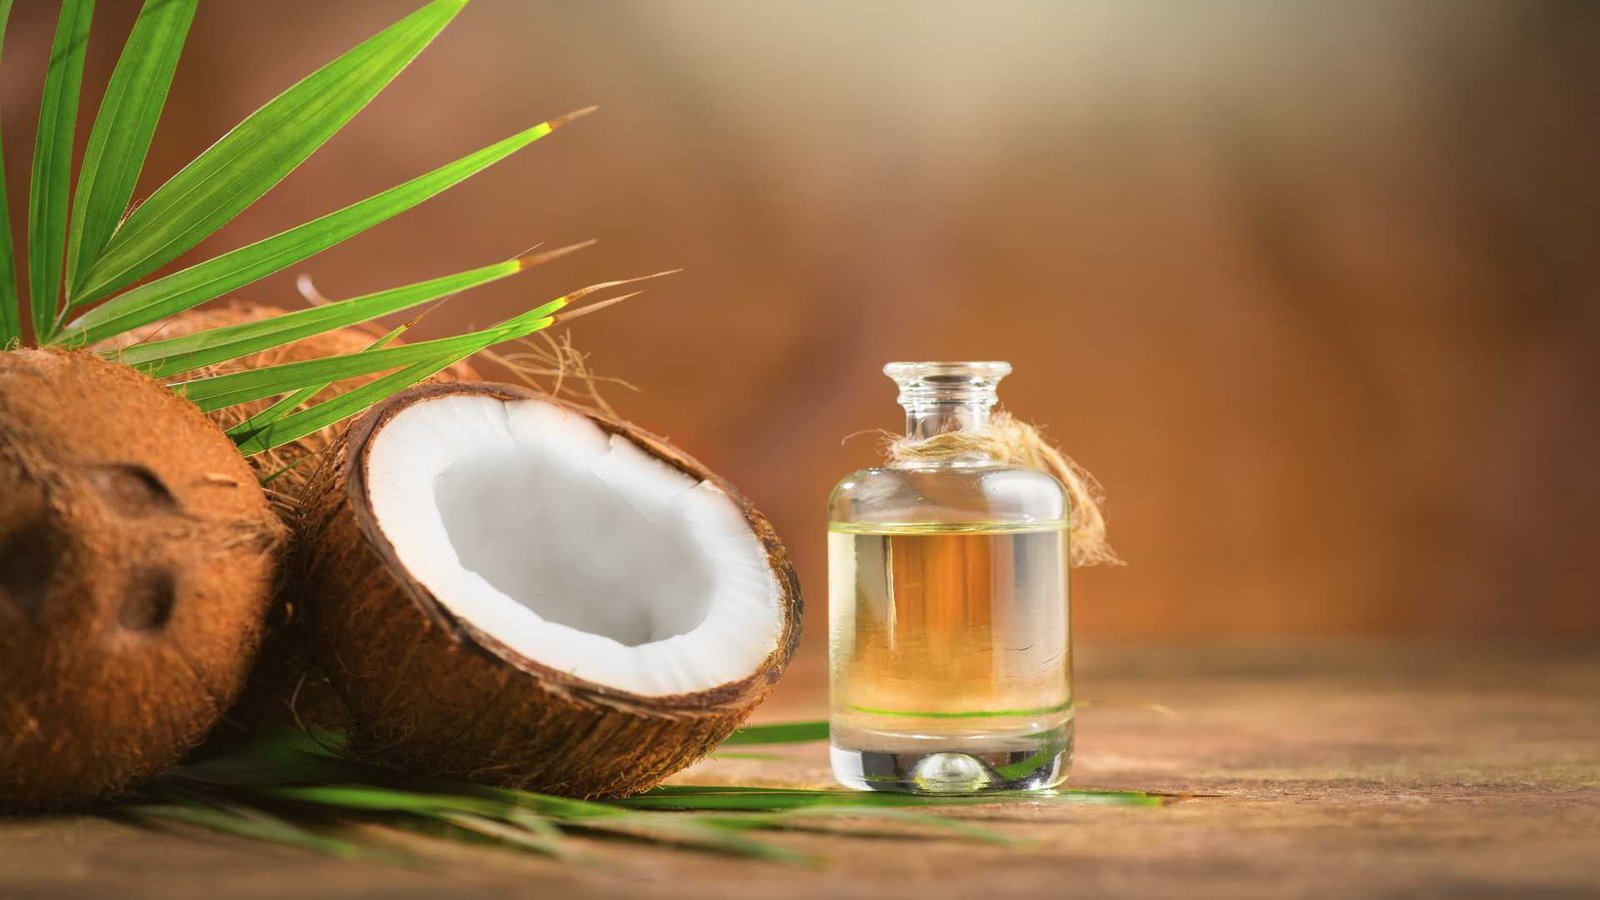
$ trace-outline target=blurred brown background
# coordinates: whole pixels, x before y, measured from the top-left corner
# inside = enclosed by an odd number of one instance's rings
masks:
[[[574,326],[596,367],[644,389],[611,395],[624,414],[681,442],[752,495],[789,541],[811,602],[806,652],[825,653],[823,499],[840,475],[874,460],[874,439],[849,433],[898,424],[892,385],[877,372],[887,359],[1005,358],[1017,367],[1001,395],[1103,479],[1122,569],[1083,571],[1075,585],[1079,638],[1253,634],[1600,635],[1600,603],[1591,574],[1600,523],[1600,4],[1571,2],[1026,3],[475,0],[429,51],[343,133],[194,258],[243,244],[391,185],[542,119],[596,102],[603,111],[419,209],[302,266],[329,296],[344,297],[506,258],[537,242],[601,241],[581,256],[464,297],[424,326],[430,335],[493,319],[591,281],[684,266],[637,301]],[[203,2],[145,177],[144,195],[239,119],[296,79],[419,4],[414,0]],[[5,137],[13,210],[20,211],[54,4],[19,2],[5,50]],[[102,3],[91,44],[82,136],[138,4]],[[257,284],[247,296],[296,306],[292,271]]]

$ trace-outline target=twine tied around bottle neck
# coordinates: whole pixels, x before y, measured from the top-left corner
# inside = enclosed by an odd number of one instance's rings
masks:
[[[993,458],[1006,464],[1037,469],[1054,476],[1065,487],[1070,503],[1070,564],[1078,567],[1101,564],[1121,565],[1122,561],[1107,542],[1105,519],[1101,508],[1105,499],[1103,488],[1094,476],[1045,439],[1036,426],[1016,419],[1007,411],[997,409],[981,429],[947,431],[924,438],[895,437],[886,443],[885,454],[891,462],[946,461],[979,455]]]

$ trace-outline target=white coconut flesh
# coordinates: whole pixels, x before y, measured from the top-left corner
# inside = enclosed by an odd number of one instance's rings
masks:
[[[733,500],[722,490],[661,461],[624,436],[610,434],[581,414],[538,400],[506,401],[486,396],[447,394],[408,406],[372,435],[366,482],[372,514],[405,570],[458,619],[468,622],[522,657],[590,682],[652,697],[697,692],[749,677],[773,651],[782,634],[782,591],[763,546]]]

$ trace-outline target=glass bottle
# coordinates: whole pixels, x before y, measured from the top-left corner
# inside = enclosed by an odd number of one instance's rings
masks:
[[[1065,781],[1070,770],[1073,718],[1068,593],[1068,498],[1061,484],[1047,472],[1012,466],[976,450],[953,458],[899,460],[853,473],[838,484],[829,501],[829,574],[832,766],[836,779],[851,788],[922,793],[975,793],[1052,788]],[[1005,362],[915,362],[888,364],[883,371],[898,384],[911,440],[953,431],[981,431],[989,421],[998,382],[1012,370]]]

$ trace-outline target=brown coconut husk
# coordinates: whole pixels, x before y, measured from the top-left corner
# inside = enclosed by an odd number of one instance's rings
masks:
[[[695,694],[648,697],[590,683],[515,654],[495,637],[460,619],[406,572],[371,511],[367,491],[367,458],[373,435],[409,405],[457,392],[512,401],[527,399],[556,402],[541,392],[515,385],[479,383],[414,387],[376,406],[352,426],[344,443],[308,483],[303,504],[305,545],[316,550],[302,559],[305,595],[314,599],[310,616],[314,649],[349,708],[351,745],[357,752],[416,771],[581,797],[622,796],[648,789],[716,748],[770,692],[798,645],[802,601],[795,572],[771,524],[728,484],[664,440],[618,420],[562,403],[697,479],[709,480],[733,498],[764,547],[784,592],[785,628],[776,649],[750,677]]]
[[[244,683],[260,641],[285,528],[273,513],[253,473],[221,430],[200,411],[153,380],[87,353],[44,350],[0,352],[0,600],[0,808],[38,809],[77,805],[123,792],[177,761],[217,723]]]
[[[223,719],[223,725],[236,732],[249,732],[277,728],[343,730],[348,714],[345,704],[311,650],[305,622],[305,608],[297,591],[284,585],[275,588],[277,600],[268,611],[264,638],[255,666],[238,697]],[[290,556],[297,554],[295,539],[291,538]]]
[[[279,589],[279,600],[269,613],[267,637],[252,677],[226,721],[236,729],[246,731],[275,727],[341,728],[345,717],[344,705],[311,655],[300,627],[303,600],[291,591]],[[343,422],[322,429],[273,450],[248,458],[259,479],[268,479],[267,495],[293,534],[302,484],[316,468],[317,460],[342,432]],[[148,341],[175,338],[217,328],[261,321],[284,313],[283,309],[242,299],[190,310],[111,339],[96,349],[121,349]],[[329,331],[211,367],[209,371],[220,374],[362,351],[387,333],[387,329],[364,323]],[[266,399],[214,411],[208,414],[224,431],[266,408],[274,401]],[[478,380],[478,373],[463,360],[433,377],[435,382]],[[331,398],[378,378],[382,373],[349,379],[330,386],[316,400]],[[291,559],[300,553],[299,541],[292,537],[287,553]]]

